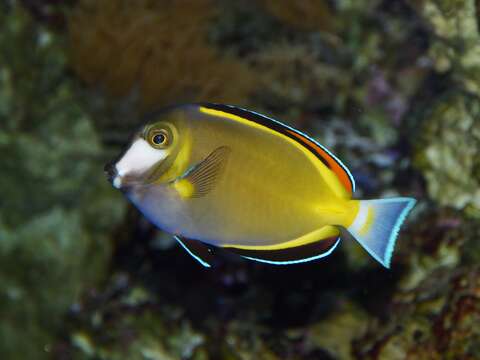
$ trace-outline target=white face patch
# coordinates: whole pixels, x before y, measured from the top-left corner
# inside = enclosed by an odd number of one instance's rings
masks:
[[[159,161],[160,161],[166,158],[168,154],[166,150],[153,148],[147,141],[141,138],[139,138],[133,142],[130,147],[119,161],[117,162],[116,167],[117,173],[120,178],[128,174],[137,173],[142,173],[146,171]],[[119,183],[120,180],[116,182]]]

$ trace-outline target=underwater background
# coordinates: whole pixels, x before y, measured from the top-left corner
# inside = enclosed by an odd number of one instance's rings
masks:
[[[480,1],[470,0],[306,0],[302,1],[154,0],[0,0],[0,359],[196,359],[480,359]],[[323,260],[295,266],[272,266],[220,255],[213,270],[204,269],[171,239],[148,223],[106,180],[103,167],[128,140],[131,131],[141,124],[142,115],[168,104],[203,101],[234,104],[272,116],[312,135],[344,161],[357,181],[356,198],[411,196],[419,201],[401,231],[390,270],[386,270],[353,241],[343,241],[334,254]]]

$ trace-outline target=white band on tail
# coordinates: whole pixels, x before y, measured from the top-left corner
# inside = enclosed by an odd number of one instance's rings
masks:
[[[369,207],[368,203],[364,202],[360,202],[359,204],[359,208],[358,213],[354,221],[348,228],[348,229],[351,233],[355,233],[360,231],[364,225],[367,220],[368,215]]]

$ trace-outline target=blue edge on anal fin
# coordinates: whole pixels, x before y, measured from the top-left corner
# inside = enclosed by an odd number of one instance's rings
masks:
[[[203,266],[207,268],[210,268],[211,266],[209,263],[204,260],[198,255],[193,252],[184,242],[184,240],[178,236],[177,235],[173,235],[174,239],[186,250],[189,255],[190,255],[196,260]]]
[[[247,253],[251,251],[244,251],[240,249],[229,248],[225,248],[225,250],[229,250],[246,259],[263,263],[274,265],[286,265],[299,264],[309,262],[326,257],[332,253],[338,245],[340,241],[340,236],[324,242],[322,241],[310,245],[299,247],[307,251],[306,253],[315,251],[314,247],[318,244],[322,245],[325,242],[324,250],[313,256],[295,258],[288,260],[277,260],[262,258],[263,255],[263,251],[257,251],[257,253],[262,254],[258,256],[244,255],[240,252]],[[211,268],[211,264],[204,259],[206,258],[211,258],[213,255],[210,248],[205,244],[199,241],[181,238],[180,236],[174,235],[174,239],[184,248],[187,253],[202,265],[207,268]],[[272,252],[265,251],[265,254],[270,253]],[[288,248],[286,252],[290,253]]]
[[[278,261],[270,260],[243,255],[239,255],[246,259],[255,261],[268,264],[277,265],[288,265],[304,263],[309,262],[323,258],[329,255],[333,252],[340,242],[340,237],[338,237],[333,245],[326,251],[317,255],[305,258],[292,260],[282,261]]]

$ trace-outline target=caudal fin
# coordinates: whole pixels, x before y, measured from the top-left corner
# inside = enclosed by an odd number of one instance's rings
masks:
[[[399,229],[406,216],[416,203],[416,200],[412,198],[392,198],[390,199],[368,200],[361,200],[359,210],[357,216],[352,224],[347,229],[370,255],[372,256],[384,266],[389,269],[391,259]]]

